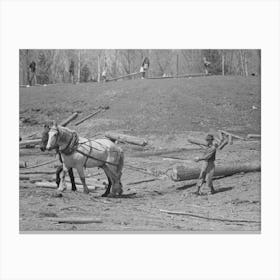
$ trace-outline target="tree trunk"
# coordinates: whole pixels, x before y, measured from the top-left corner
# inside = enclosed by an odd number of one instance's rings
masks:
[[[179,72],[179,55],[177,51],[177,55],[176,60],[177,58],[176,65],[176,72],[178,78]]]
[[[242,50],[239,51],[240,59],[241,73],[242,76],[246,75],[245,74],[244,59],[243,55]]]
[[[225,73],[225,55],[223,50],[222,52],[222,74],[224,77]]]
[[[254,161],[256,162],[242,163],[229,163],[225,165],[216,167],[214,176],[229,176],[238,173],[245,172],[243,173],[249,172],[253,172],[260,171],[261,167],[260,162]],[[196,179],[198,178],[200,173],[200,169],[197,165],[197,167],[188,167],[184,166],[180,165],[182,166],[177,166],[173,168],[172,174],[171,177],[173,181],[180,181]]]
[[[77,83],[80,83],[80,76],[81,62],[81,50],[78,50],[78,63],[77,78]]]
[[[99,84],[100,80],[100,54],[98,54],[98,72],[97,81]]]
[[[243,53],[244,59],[244,65],[245,75],[247,78],[248,74],[248,64],[247,57],[245,49]]]

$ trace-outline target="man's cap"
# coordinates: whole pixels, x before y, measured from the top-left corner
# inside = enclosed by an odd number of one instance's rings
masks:
[[[214,136],[212,134],[208,134],[206,137],[206,140],[214,140]]]

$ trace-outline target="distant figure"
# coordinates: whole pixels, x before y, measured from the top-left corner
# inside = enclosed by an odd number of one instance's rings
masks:
[[[203,57],[203,61],[205,72],[205,74],[209,74],[209,71],[208,70],[211,63],[212,62],[207,61],[206,57]]]
[[[143,61],[141,66],[140,71],[142,73],[142,77],[140,78],[144,79],[146,76],[146,74],[148,70],[150,65],[150,61],[149,61],[148,57],[145,57]]]
[[[102,78],[102,81],[105,82],[107,81],[107,66],[105,66],[102,72],[102,76],[101,74]]]
[[[74,66],[75,68],[74,62],[75,61],[71,60],[69,68],[70,78],[70,82],[73,83],[74,83]]]
[[[29,86],[32,86],[33,79],[34,81],[34,86],[37,82],[36,77],[36,63],[33,61],[32,61],[29,66],[28,76],[28,80]]]

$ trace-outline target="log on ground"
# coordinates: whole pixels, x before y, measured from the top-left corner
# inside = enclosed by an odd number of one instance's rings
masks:
[[[28,165],[29,164],[25,161],[21,161],[19,164],[19,168],[26,168]]]
[[[207,141],[203,139],[193,138],[189,137],[188,140],[189,143],[201,146],[207,146]]]
[[[36,187],[50,188],[55,189],[57,188],[57,184],[55,182],[51,182],[46,181],[42,182],[37,182],[35,183]],[[78,190],[82,190],[83,188],[84,187],[80,184],[77,184],[76,182],[76,186]],[[97,188],[94,186],[88,186],[88,189],[90,190],[94,190]],[[66,183],[67,187],[67,189],[71,189],[71,185],[70,183]]]
[[[76,111],[75,113],[74,113],[66,119],[61,122],[60,125],[64,127],[68,125],[71,121],[77,118],[78,114]]]
[[[122,134],[117,133],[113,132],[107,132],[105,135],[105,137],[109,138],[110,140],[124,142],[136,145],[143,146],[147,145],[147,140],[133,136]]]
[[[48,219],[49,221],[59,223],[79,224],[97,223],[102,223],[102,220],[100,219],[94,218],[72,217],[68,217],[66,218],[52,218]]]
[[[248,134],[247,137],[247,139],[257,138],[260,139],[261,137],[261,135],[259,134]]]
[[[230,163],[220,166],[216,166],[214,176],[229,176],[238,173],[256,172],[261,171],[261,166],[260,162],[256,161],[252,162],[244,163]],[[174,167],[172,172],[171,177],[173,181],[181,181],[188,180],[197,179],[200,173],[200,169],[197,165],[197,167],[189,167],[181,165],[180,166],[176,166]]]
[[[35,147],[35,145],[37,145],[41,143],[41,139],[31,139],[33,140],[28,140],[22,141],[19,143],[19,147],[21,148],[31,146],[31,147]]]
[[[109,106],[100,106],[95,112],[90,114],[82,119],[75,123],[75,127],[76,126],[82,123],[92,117],[99,113],[109,109]]]

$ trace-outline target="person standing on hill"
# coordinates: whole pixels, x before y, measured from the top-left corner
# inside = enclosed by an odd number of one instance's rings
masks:
[[[207,74],[209,74],[209,67],[211,63],[212,62],[207,61],[206,57],[203,57],[203,65],[204,63],[205,74],[209,75]]]
[[[102,78],[103,82],[106,82],[107,80],[107,66],[106,64],[102,72]]]
[[[32,86],[33,79],[34,81],[34,86],[37,82],[36,77],[36,63],[33,61],[32,61],[29,66],[28,76],[28,80],[29,86]]]
[[[145,57],[143,61],[141,66],[140,71],[142,73],[142,77],[140,78],[144,79],[146,76],[146,74],[148,70],[150,65],[150,61],[149,61],[148,57]]]
[[[211,192],[211,194],[215,194],[215,190],[213,186],[213,179],[215,168],[215,166],[216,152],[218,148],[220,150],[226,146],[228,142],[228,138],[224,138],[219,142],[221,143],[213,143],[214,139],[214,137],[211,133],[206,136],[207,146],[203,155],[194,159],[197,162],[202,161],[201,171],[198,180],[196,187],[197,185],[197,194],[201,196],[201,188],[204,183],[207,185]]]
[[[70,78],[70,82],[73,83],[74,83],[74,69],[75,67],[74,62],[75,61],[71,60],[69,68]]]

